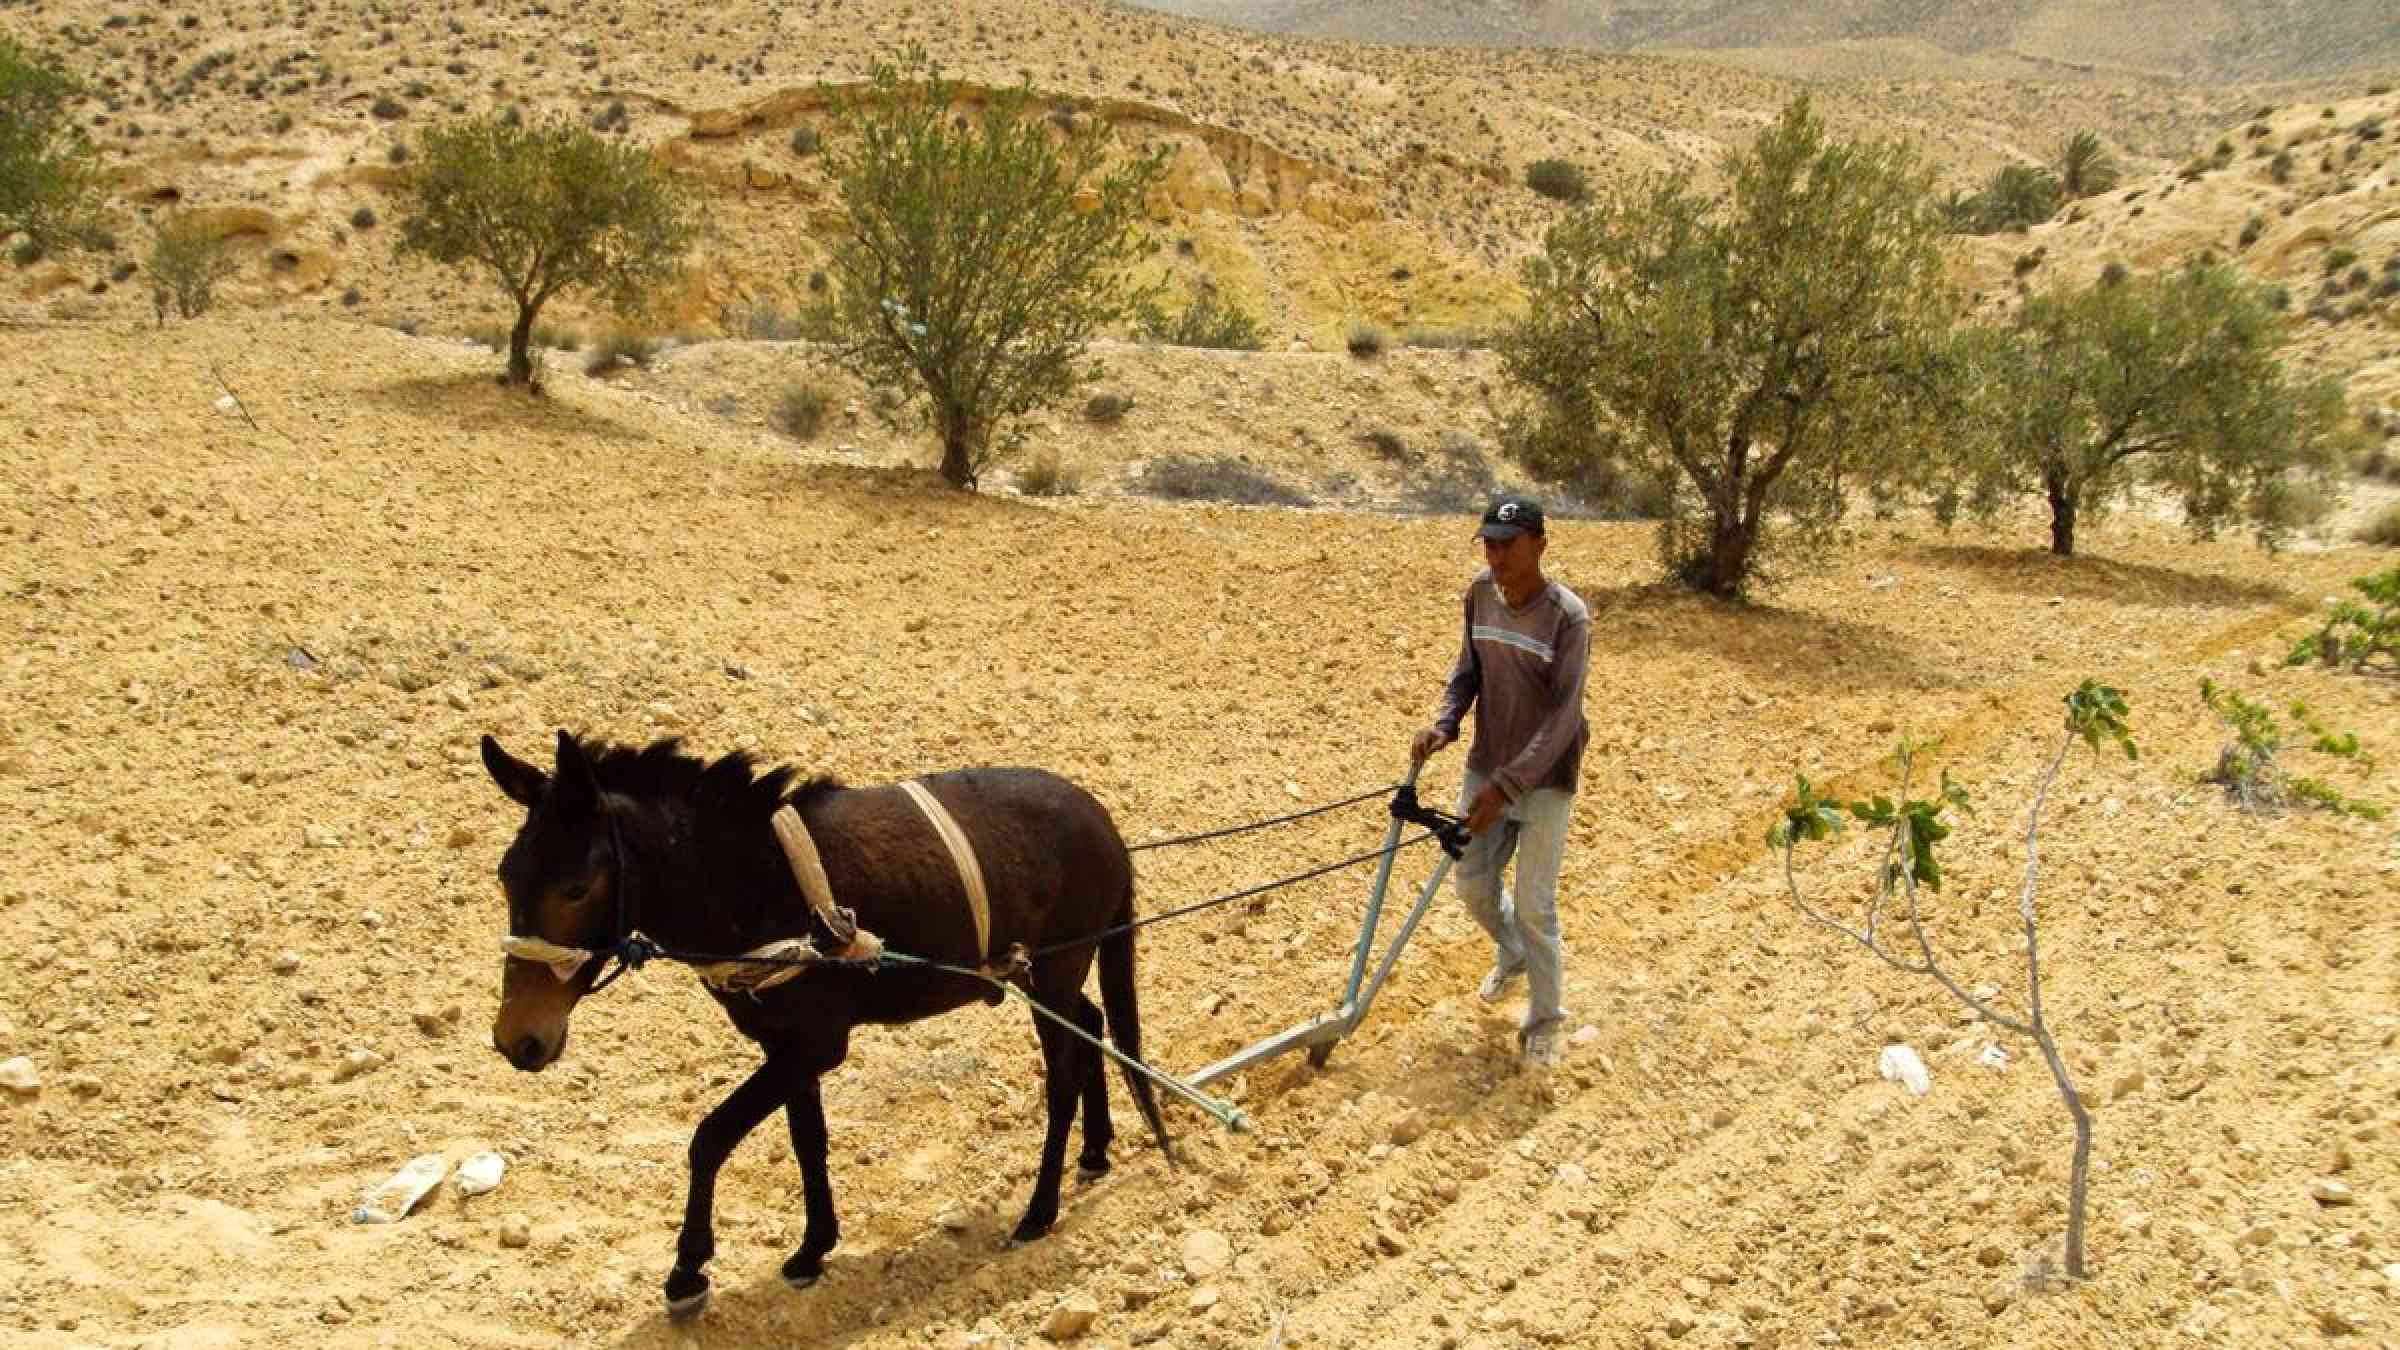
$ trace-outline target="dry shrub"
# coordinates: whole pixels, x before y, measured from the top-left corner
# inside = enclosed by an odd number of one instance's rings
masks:
[[[796,382],[785,387],[778,396],[773,416],[774,425],[797,440],[806,441],[813,439],[821,430],[832,403],[831,395],[819,385],[809,382]]]

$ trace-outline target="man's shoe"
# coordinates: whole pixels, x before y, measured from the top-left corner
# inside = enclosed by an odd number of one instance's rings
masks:
[[[1513,986],[1523,978],[1525,973],[1522,967],[1511,969],[1496,963],[1483,978],[1478,988],[1478,997],[1487,1004],[1498,1003],[1506,997]]]
[[[1548,1070],[1557,1068],[1563,1061],[1563,1042],[1556,1027],[1543,1027],[1527,1033],[1524,1037],[1522,1055],[1524,1066],[1530,1070]]]

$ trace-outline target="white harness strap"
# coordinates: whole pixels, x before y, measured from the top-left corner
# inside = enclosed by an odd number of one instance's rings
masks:
[[[763,959],[694,963],[693,968],[703,983],[716,989],[754,991],[775,987],[798,976],[816,960],[872,960],[884,950],[879,937],[858,927],[848,948],[828,956],[803,939],[780,939],[746,952],[744,957]],[[811,836],[796,812],[787,803],[771,816],[772,827],[807,902],[838,932],[830,886]],[[561,946],[536,937],[513,936],[503,939],[502,949],[509,956],[546,965],[562,984],[600,954],[586,949]]]
[[[965,835],[953,817],[920,781],[908,780],[899,784],[925,815],[949,851],[963,884],[976,932],[976,960],[981,963],[990,959],[990,917],[984,878],[978,861]]]

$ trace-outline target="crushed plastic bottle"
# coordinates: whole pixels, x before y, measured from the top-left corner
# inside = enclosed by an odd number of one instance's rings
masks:
[[[461,1196],[474,1196],[487,1193],[497,1188],[506,1170],[505,1160],[500,1154],[487,1150],[475,1153],[462,1162],[455,1175],[454,1186]]]
[[[413,1158],[391,1177],[370,1191],[352,1214],[353,1221],[362,1224],[385,1224],[399,1222],[442,1180],[449,1170],[447,1160],[441,1154],[426,1154]]]
[[[1913,1094],[1922,1096],[1930,1091],[1929,1073],[1918,1054],[1906,1044],[1892,1044],[1884,1048],[1879,1059],[1879,1071],[1884,1079],[1899,1081]]]

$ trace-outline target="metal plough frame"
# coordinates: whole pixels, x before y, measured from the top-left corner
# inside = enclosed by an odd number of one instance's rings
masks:
[[[1298,1048],[1306,1047],[1311,1066],[1323,1067],[1338,1042],[1358,1027],[1448,874],[1454,861],[1445,851],[1422,889],[1416,902],[1382,954],[1370,980],[1366,975],[1404,823],[1397,815],[1391,819],[1354,950],[1342,1001],[1333,1011],[1269,1037],[1195,1073],[1184,1080],[1196,1088]],[[1403,787],[1413,790],[1422,764],[1411,762]]]

